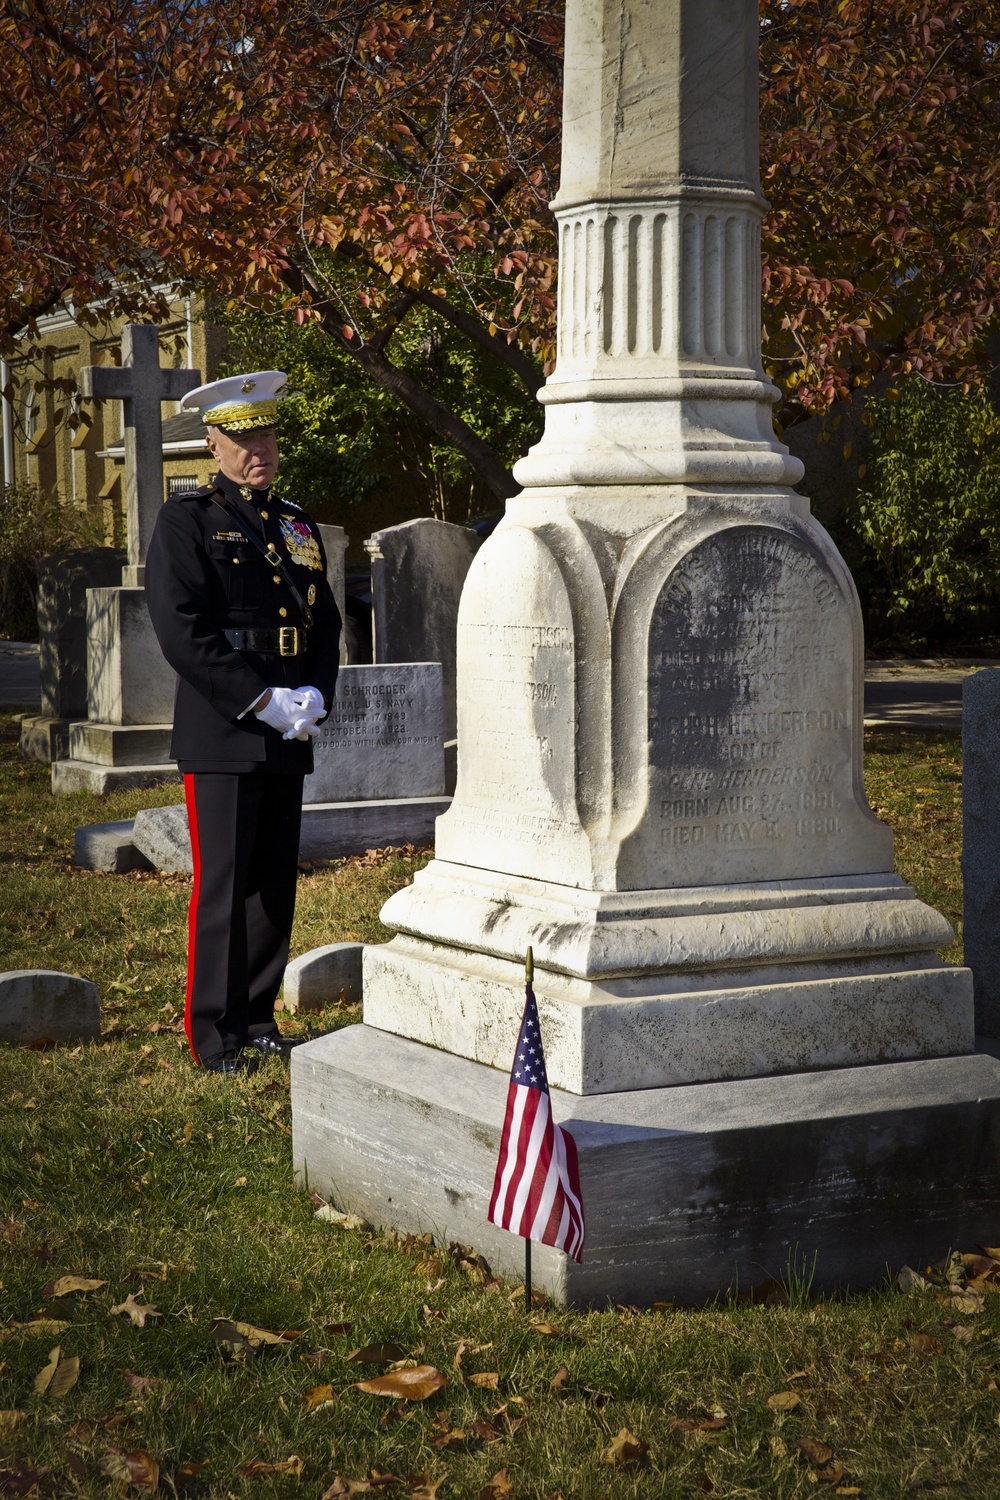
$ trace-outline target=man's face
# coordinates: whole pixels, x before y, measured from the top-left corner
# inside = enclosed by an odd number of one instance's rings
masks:
[[[260,429],[244,433],[230,434],[211,426],[207,434],[207,444],[221,471],[228,479],[241,486],[263,489],[270,485],[277,469],[279,456],[274,428]]]

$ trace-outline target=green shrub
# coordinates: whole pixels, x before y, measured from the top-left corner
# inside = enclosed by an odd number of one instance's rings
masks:
[[[871,642],[924,646],[933,642],[971,640],[996,633],[1000,615],[1000,416],[985,390],[938,390],[911,376],[888,398],[870,402],[864,415],[871,435],[863,488],[849,523],[859,550],[851,560],[865,609],[867,633]]]
[[[0,639],[37,640],[37,563],[42,556],[91,543],[95,538],[90,535],[94,523],[86,514],[42,497],[33,485],[17,484],[0,488]]]

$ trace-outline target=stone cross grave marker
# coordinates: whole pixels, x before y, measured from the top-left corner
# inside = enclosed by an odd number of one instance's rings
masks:
[[[199,370],[164,368],[160,364],[158,331],[153,325],[127,324],[121,336],[122,362],[121,367],[85,366],[80,371],[80,391],[85,398],[122,400],[125,404],[124,425],[127,546],[128,563],[122,573],[125,586],[141,586],[147,549],[164,494],[163,481],[161,404],[165,401],[176,401],[203,381]]]

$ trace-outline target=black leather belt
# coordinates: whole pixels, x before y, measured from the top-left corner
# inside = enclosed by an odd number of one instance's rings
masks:
[[[307,648],[308,632],[301,627],[287,626],[275,630],[230,628],[224,631],[226,638],[235,649],[289,656],[304,654]]]

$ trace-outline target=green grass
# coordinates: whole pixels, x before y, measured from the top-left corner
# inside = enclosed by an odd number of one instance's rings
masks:
[[[975,1315],[887,1287],[835,1301],[810,1300],[807,1266],[799,1268],[789,1303],[724,1303],[704,1309],[538,1311],[558,1332],[533,1329],[514,1289],[473,1280],[442,1248],[326,1226],[292,1183],[286,1075],[278,1064],[230,1083],[193,1068],[180,1030],[187,880],[100,876],[68,867],[75,825],[124,816],[164,794],[52,800],[45,768],[18,764],[11,720],[2,721],[0,923],[7,944],[0,967],[70,967],[99,981],[108,1022],[99,1046],[0,1050],[0,1432],[0,1495],[25,1493],[35,1468],[39,1494],[86,1497],[142,1493],[105,1473],[127,1452],[147,1453],[161,1465],[160,1494],[193,1493],[211,1500],[339,1495],[375,1471],[398,1479],[374,1492],[423,1500],[477,1497],[501,1469],[519,1500],[650,1497],[858,1495],[868,1500],[918,1495],[993,1500],[1000,1463],[1000,1294]],[[869,738],[869,795],[895,828],[900,871],[954,920],[959,911],[960,749],[953,736],[880,733]],[[420,861],[397,856],[377,862],[352,861],[303,873],[294,952],[339,938],[380,939],[379,905]],[[425,1402],[402,1406],[356,1389],[355,1382],[387,1368],[347,1360],[355,1347],[393,1341],[418,1363],[436,1366],[449,1384]],[[300,1334],[247,1360],[233,1360],[211,1331],[217,1317]],[[80,1361],[79,1380],[60,1398],[36,1394],[32,1383],[55,1347]],[[623,1427],[649,1446],[646,1467],[609,1466],[602,1456]],[[70,1272],[106,1282],[92,1293],[47,1299],[45,1284]],[[141,1328],[112,1310],[130,1294],[160,1311]],[[301,1473],[239,1474],[241,1465],[285,1462],[297,1456]],[[334,1404],[309,1413],[302,1397],[321,1384],[332,1387]],[[70,1323],[59,1333],[13,1328],[40,1316]],[[806,1439],[833,1449],[826,1466],[798,1447]],[[785,1412],[768,1407],[769,1396],[792,1390],[800,1400]],[[972,1331],[967,1344],[943,1326],[951,1319]],[[181,1465],[205,1464],[185,1490]],[[123,1372],[159,1382],[136,1392]],[[344,1025],[353,1017],[334,1009],[321,1024]],[[495,1390],[469,1378],[495,1372]]]

